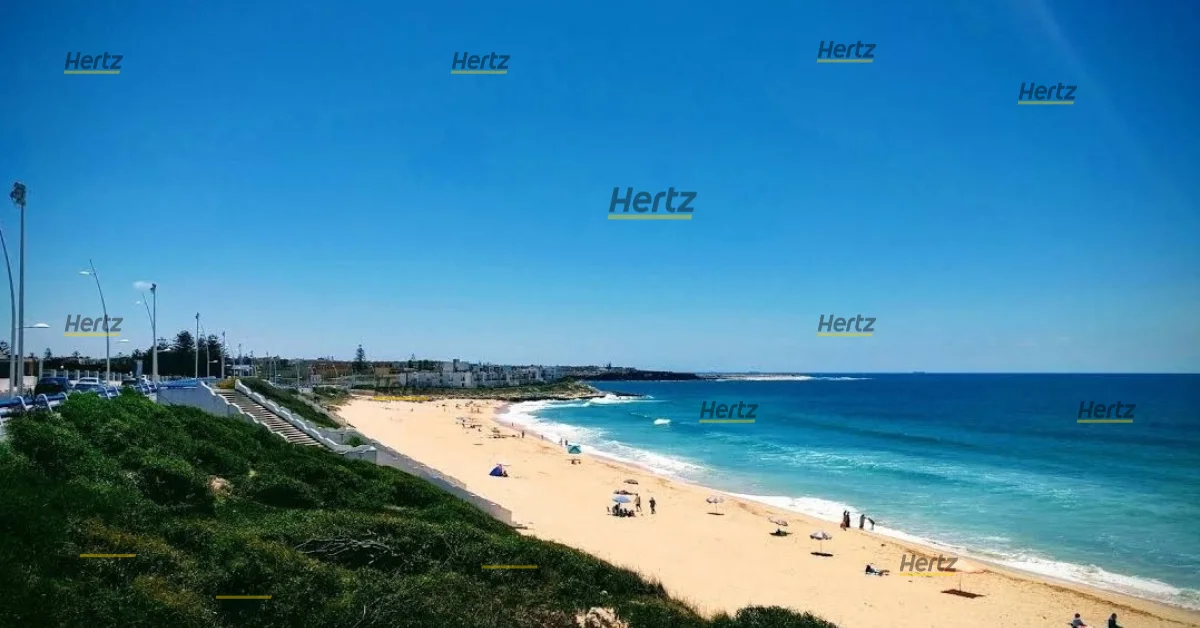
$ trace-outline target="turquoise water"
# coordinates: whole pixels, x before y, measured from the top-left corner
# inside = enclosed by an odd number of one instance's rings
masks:
[[[1028,571],[1200,609],[1200,375],[816,375],[769,381],[623,382],[600,385],[602,389],[651,395],[637,400],[611,397],[584,402],[540,402],[514,405],[506,418],[538,432],[583,444],[586,452],[629,461],[660,473],[836,522],[845,508],[875,518],[877,532],[928,543]],[[754,424],[700,424],[700,412],[704,402],[734,404],[758,404]],[[1131,424],[1078,424],[1080,402],[1135,404]]]

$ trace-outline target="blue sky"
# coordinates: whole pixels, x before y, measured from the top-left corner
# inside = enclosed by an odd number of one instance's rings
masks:
[[[132,282],[158,281],[160,334],[192,326],[198,310],[206,327],[261,354],[350,356],[360,341],[371,358],[450,357],[506,363],[620,363],[652,368],[785,371],[1200,371],[1200,231],[1194,42],[1200,28],[1197,3],[959,0],[935,3],[602,3],[373,3],[95,2],[25,3],[9,10],[0,44],[6,93],[0,104],[0,177],[29,185],[27,321],[53,325],[27,334],[27,350],[103,354],[103,340],[62,337],[66,314],[100,312],[95,286],[77,272],[94,259],[113,316],[126,316],[128,345],[148,345],[151,332]],[[697,192],[692,221],[607,221],[613,187]],[[1021,82],[1077,84],[1073,107],[1016,106]],[[123,54],[119,76],[63,76],[67,51]],[[510,54],[507,76],[453,76],[449,67],[455,52]],[[876,43],[874,64],[815,64],[819,43],[827,41]],[[877,317],[873,338],[817,338],[820,315]],[[0,217],[11,247],[17,238],[17,213],[7,204]]]

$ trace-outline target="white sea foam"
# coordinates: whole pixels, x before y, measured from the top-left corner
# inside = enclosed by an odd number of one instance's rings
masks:
[[[627,403],[643,403],[657,401],[649,397],[628,397],[620,396],[608,393],[604,397],[589,399],[586,405],[605,405]]]
[[[671,424],[671,420],[664,418],[658,418],[653,421],[653,425],[667,425]]]
[[[734,381],[852,381],[869,380],[874,378],[856,377],[816,377],[804,375],[747,375],[743,376],[729,376],[719,377],[711,381],[721,382]]]

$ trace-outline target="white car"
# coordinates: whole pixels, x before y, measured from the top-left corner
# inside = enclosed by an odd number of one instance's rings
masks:
[[[100,378],[96,377],[82,377],[73,385],[77,388],[97,388],[101,386]]]

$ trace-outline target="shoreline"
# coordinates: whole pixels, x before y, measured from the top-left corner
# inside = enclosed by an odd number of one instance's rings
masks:
[[[1106,596],[1117,596],[1132,601],[1156,604],[1186,612],[1196,612],[1200,610],[1097,586],[1022,569],[997,562],[991,558],[930,539],[915,539],[901,531],[907,538],[868,528],[862,529],[851,526],[853,530],[905,548],[916,555],[935,559],[939,556],[953,555],[986,566],[989,572],[1005,575],[1012,578],[1037,581],[1048,586],[1056,586],[1101,600]],[[807,519],[819,528],[822,524],[831,529],[840,525],[837,521],[822,518],[813,514],[776,505],[756,498],[765,497],[733,492],[708,486],[666,474],[660,470],[606,453],[592,451],[587,453],[615,466],[627,468],[632,471],[652,474],[665,480],[694,488],[701,491],[717,494],[764,509],[786,513],[787,517]],[[495,410],[492,421],[501,427],[517,431],[525,430],[532,432],[528,427],[501,419],[509,409],[518,403],[508,403]]]
[[[566,544],[662,582],[671,594],[691,602],[701,613],[731,612],[750,604],[781,605],[817,614],[842,626],[928,626],[935,615],[938,624],[968,622],[1020,627],[1066,623],[1076,611],[1093,624],[1102,623],[1114,611],[1123,626],[1200,626],[1200,613],[1170,604],[1017,569],[965,554],[988,571],[952,577],[950,586],[980,595],[974,599],[944,594],[941,578],[915,578],[899,573],[879,580],[861,574],[866,562],[890,570],[902,554],[932,557],[960,552],[852,527],[843,533],[834,522],[668,476],[640,465],[586,451],[568,473],[562,470],[566,457],[556,442],[504,417],[516,403],[482,399],[493,426],[519,436],[474,443],[484,435],[462,435],[453,424],[454,404],[468,399],[449,399],[428,403],[355,401],[343,415],[362,432],[466,483],[471,489],[513,511],[514,520],[527,525],[523,533]],[[659,515],[625,520],[606,516],[597,508],[620,475],[635,479],[659,500]],[[515,462],[512,482],[495,483],[466,475],[463,458],[479,455],[497,449]],[[598,513],[568,512],[529,497],[523,487],[538,495],[588,492],[556,476],[587,476],[592,489],[587,499],[571,494],[571,503]],[[817,545],[806,536],[819,528],[835,537],[823,545],[837,557],[815,559],[810,555]],[[791,538],[770,539],[767,516],[781,516],[793,524]],[[704,495],[722,495],[721,517],[705,517]],[[739,558],[727,558],[713,547],[737,546]],[[702,575],[706,566],[725,576],[717,582]],[[830,583],[845,584],[844,595],[831,595]],[[699,547],[706,555],[697,562],[686,547]],[[672,533],[652,528],[659,522],[671,520]],[[418,408],[428,411],[419,422],[408,420]],[[817,567],[817,573],[796,568],[798,563]]]

